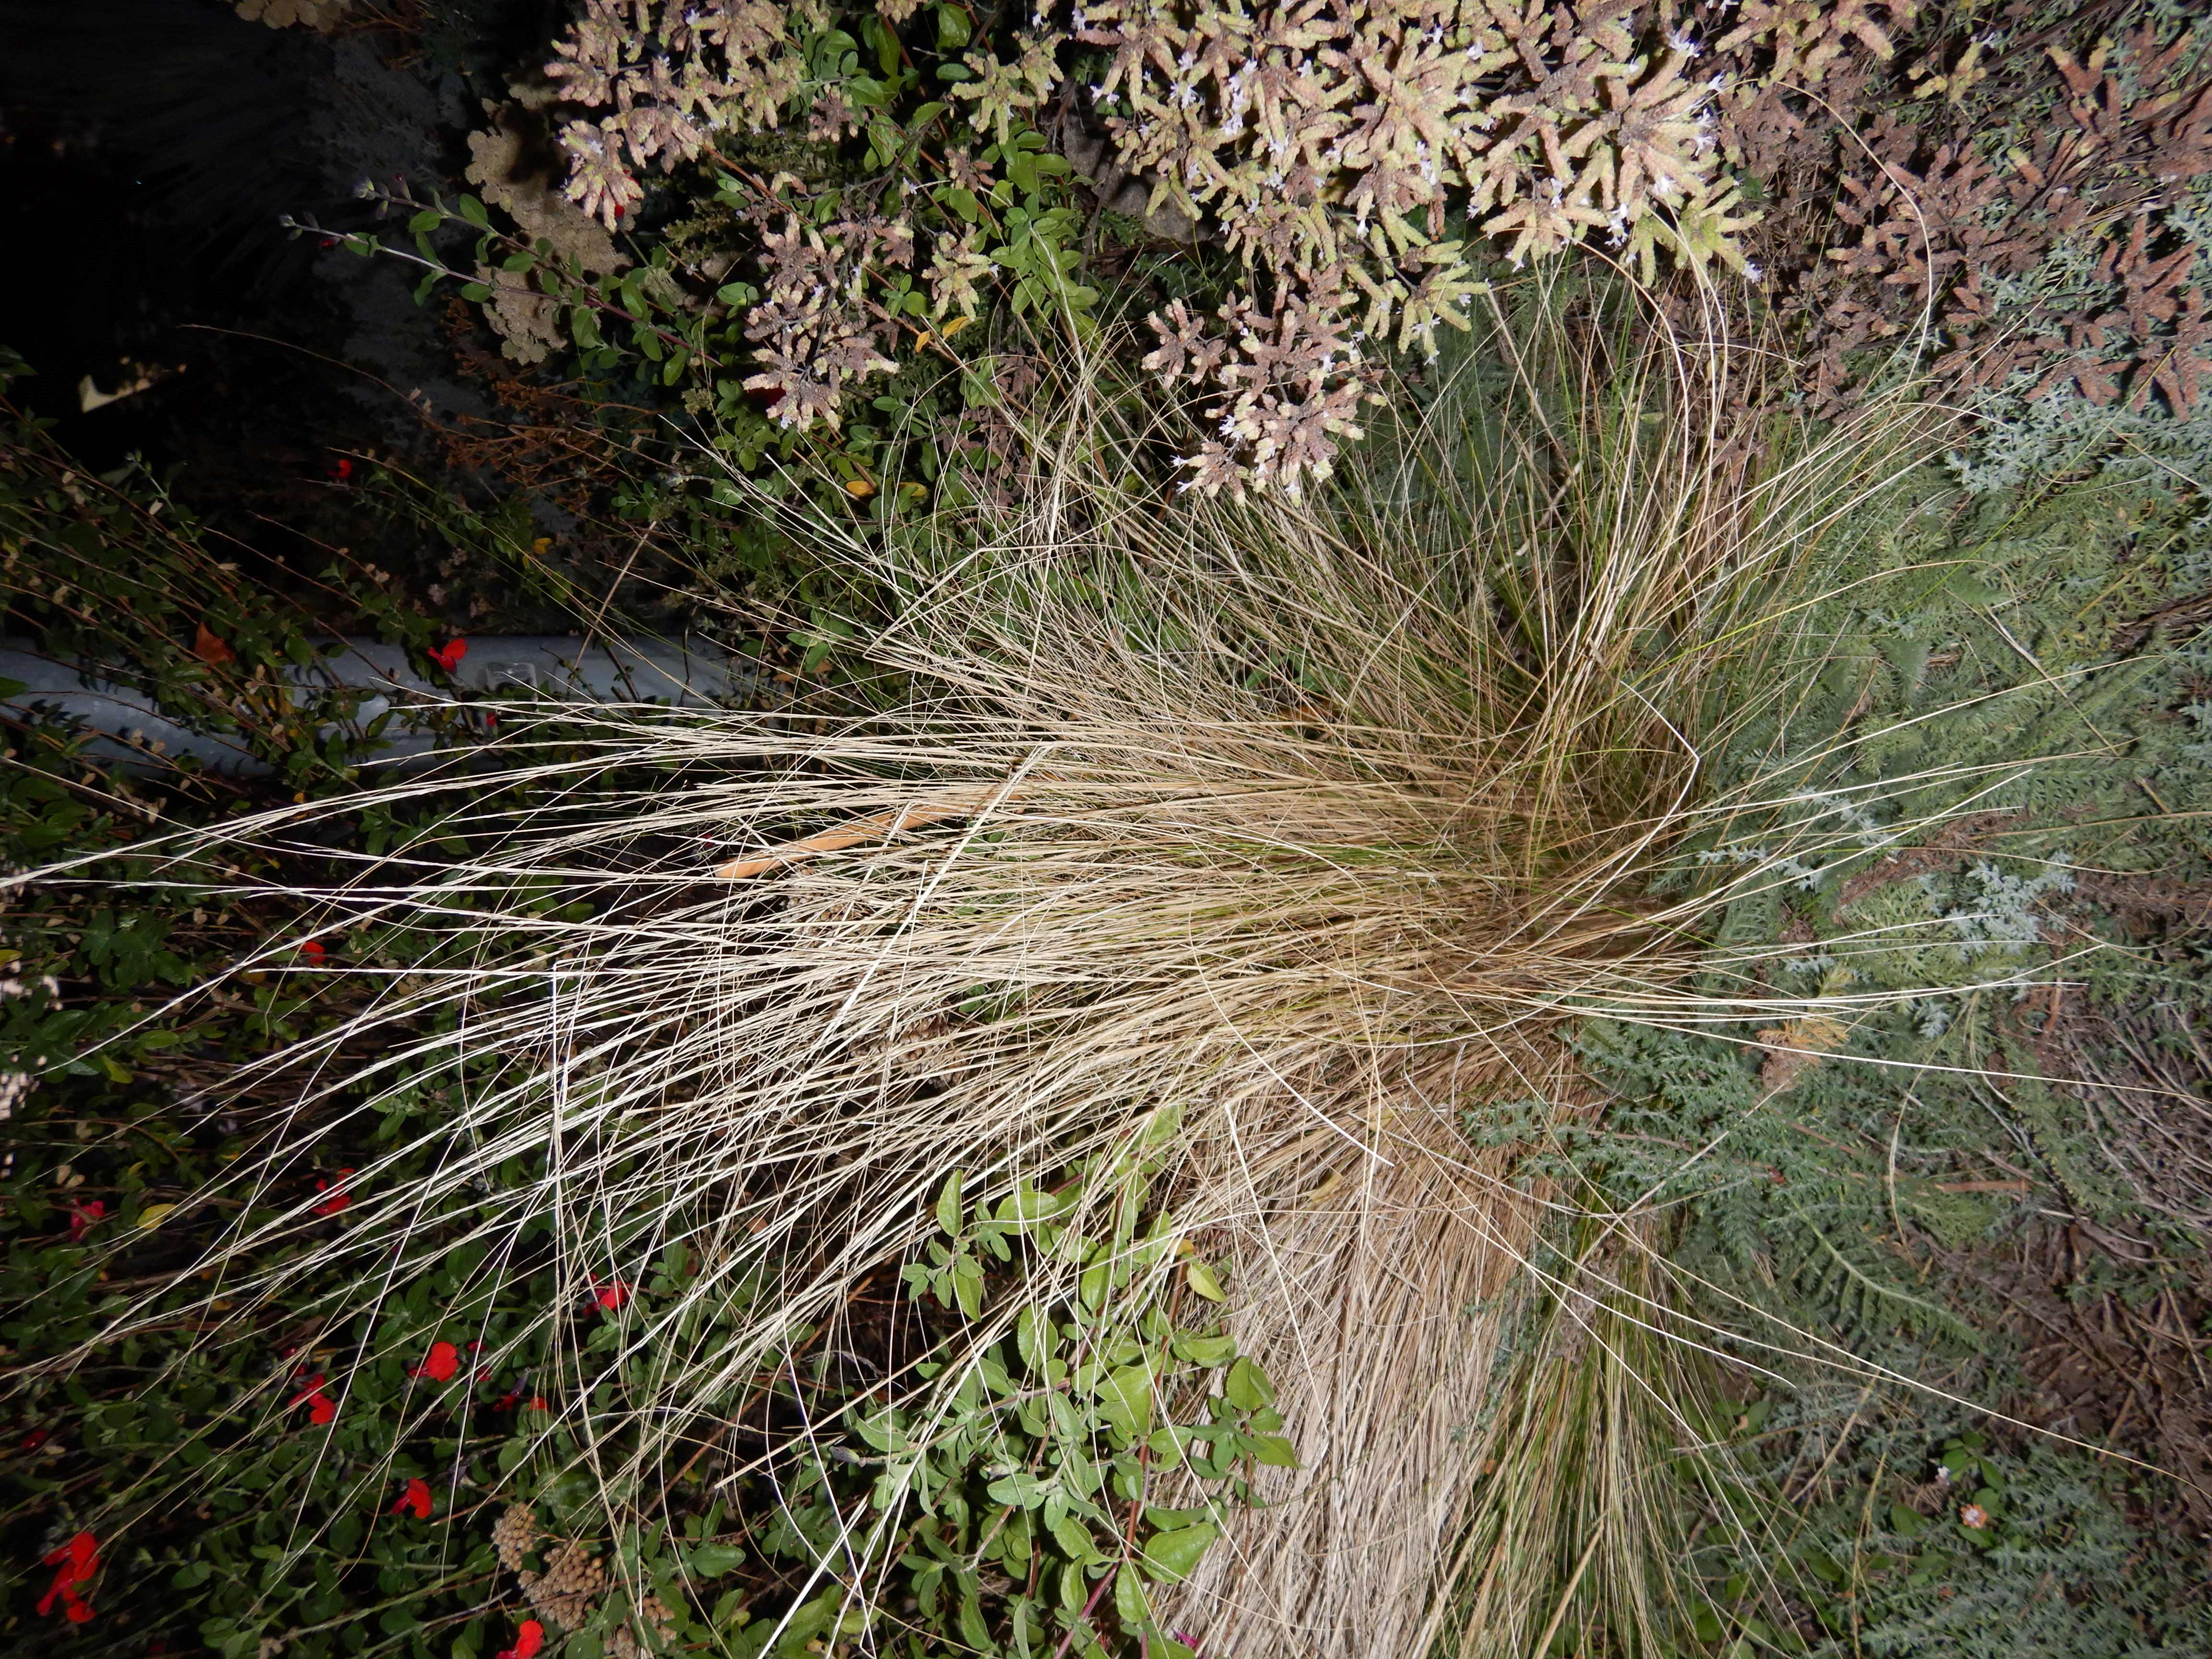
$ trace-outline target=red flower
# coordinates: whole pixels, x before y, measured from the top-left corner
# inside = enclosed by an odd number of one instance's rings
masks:
[[[495,1659],[534,1659],[543,1646],[544,1629],[537,1620],[525,1620],[519,1627],[517,1642],[513,1648],[501,1650],[495,1656]]]
[[[422,1364],[410,1369],[410,1375],[425,1376],[434,1382],[442,1382],[450,1381],[456,1374],[459,1365],[459,1350],[453,1343],[441,1340],[432,1344]]]
[[[541,1395],[533,1395],[527,1403],[527,1409],[542,1411],[550,1410],[550,1407],[546,1400]]]
[[[327,1217],[339,1213],[349,1206],[350,1200],[344,1179],[355,1171],[349,1166],[339,1172],[339,1179],[334,1186],[320,1178],[316,1179],[315,1187],[318,1193],[327,1192],[329,1195],[313,1207],[313,1213]]]
[[[69,1234],[72,1243],[81,1243],[88,1229],[102,1218],[105,1212],[104,1201],[94,1200],[81,1206],[71,1206]]]
[[[21,1450],[35,1450],[45,1443],[50,1437],[50,1431],[44,1429],[37,1429],[29,1433],[21,1443]]]
[[[629,1297],[632,1288],[627,1282],[618,1278],[612,1278],[603,1287],[595,1278],[590,1281],[595,1293],[595,1300],[602,1310],[611,1311],[618,1310]]]
[[[290,1403],[293,1408],[305,1403],[310,1409],[311,1422],[315,1425],[325,1425],[333,1420],[337,1411],[336,1404],[324,1391],[325,1376],[317,1371],[307,1379],[306,1390]]]
[[[465,639],[454,638],[442,647],[428,650],[425,654],[449,675],[457,672],[459,663],[466,653],[468,647]]]
[[[97,1540],[90,1531],[80,1531],[64,1546],[44,1557],[45,1563],[58,1568],[52,1584],[36,1606],[39,1615],[48,1616],[58,1596],[61,1600],[66,1620],[80,1624],[91,1619],[94,1610],[80,1597],[77,1587],[88,1583],[98,1573]]]
[[[303,941],[298,947],[299,952],[313,964],[321,965],[325,957],[325,949],[320,941],[313,939]]]
[[[349,480],[352,471],[351,459],[341,458],[329,471],[329,477],[342,483]]]
[[[426,1480],[415,1477],[408,1481],[404,1493],[393,1506],[392,1512],[397,1515],[411,1511],[417,1519],[428,1520],[432,1514],[432,1495]]]

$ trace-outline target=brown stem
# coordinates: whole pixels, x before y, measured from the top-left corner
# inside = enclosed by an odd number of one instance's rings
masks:
[[[729,861],[715,867],[714,875],[722,880],[744,880],[769,873],[818,854],[844,849],[888,838],[902,831],[975,814],[994,800],[994,788],[958,789],[932,801],[919,801],[890,812],[877,814],[782,846],[753,857]],[[1001,803],[1015,798],[1012,791],[997,795]]]

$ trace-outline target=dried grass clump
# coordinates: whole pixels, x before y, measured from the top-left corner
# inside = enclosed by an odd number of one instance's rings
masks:
[[[1485,1462],[1520,1456],[1525,1482],[1565,1476],[1540,1395],[1480,1420],[1538,1227],[1578,1200],[1523,1180],[1467,1129],[1512,1102],[1540,1102],[1531,1133],[1583,1109],[1561,1036],[1577,1013],[1697,1019],[1686,981],[1710,896],[1654,900],[1650,880],[1692,830],[1741,804],[1701,799],[1698,757],[1772,583],[1828,521],[1862,445],[1777,466],[1712,423],[1719,373],[1628,315],[1583,309],[1573,331],[1550,297],[1498,326],[1415,427],[1382,447],[1363,485],[1315,504],[1157,498],[1130,464],[1164,433],[1096,381],[1073,387],[1011,514],[883,543],[813,522],[898,599],[866,646],[896,696],[836,717],[588,710],[588,755],[517,763],[534,805],[456,818],[456,861],[385,857],[315,900],[337,918],[399,916],[466,943],[342,1034],[351,1054],[432,1006],[453,1015],[458,1035],[414,1036],[307,1091],[365,1091],[368,1112],[451,1079],[460,1104],[391,1156],[440,1151],[428,1182],[396,1192],[362,1167],[343,1219],[295,1256],[271,1248],[306,1233],[306,1205],[272,1232],[231,1240],[211,1290],[243,1306],[350,1264],[364,1304],[390,1293],[394,1232],[465,1198],[493,1276],[527,1224],[550,1216],[562,1290],[547,1321],[680,1239],[697,1271],[622,1326],[635,1434],[592,1444],[598,1479],[625,1491],[775,1370],[795,1322],[837,1321],[856,1284],[916,1247],[949,1171],[983,1198],[1166,1130],[1176,1214],[1231,1267],[1239,1337],[1276,1375],[1306,1463],[1268,1510],[1237,1516],[1182,1610],[1209,1656],[1419,1653],[1467,1569],[1479,1625],[1504,1580],[1457,1540],[1521,1552],[1471,1496]],[[1650,1328],[1608,1255],[1586,1252],[1567,1273],[1540,1268],[1568,1326],[1624,1297],[1626,1329]],[[269,1189],[313,1143],[281,1128],[247,1178]],[[700,1314],[747,1306],[729,1340],[705,1343]],[[1585,1462],[1642,1456],[1634,1441],[1600,1431]],[[1656,1386],[1616,1342],[1616,1395]],[[1624,1558],[1636,1547],[1617,1518],[1587,1533]],[[297,812],[229,831],[234,840],[283,836]],[[544,1173],[522,1187],[479,1179],[537,1159]],[[867,1594],[866,1540],[854,1539],[854,1594]],[[526,905],[550,890],[589,915]]]
[[[1572,1223],[1536,1266],[1548,1289],[1522,1329],[1519,1362],[1493,1401],[1478,1477],[1469,1481],[1447,1590],[1434,1601],[1422,1644],[1394,1650],[1449,1652],[1461,1659],[1550,1653],[1560,1631],[1571,1632],[1574,1652],[1618,1654],[1668,1650],[1664,1638],[1682,1628],[1676,1574],[1686,1492],[1714,1472],[1704,1463],[1696,1414],[1711,1386],[1698,1372],[1696,1334],[1668,1320],[1667,1309],[1677,1300],[1652,1217],[1629,1222],[1589,1216]]]
[[[1453,1577],[1450,1547],[1497,1437],[1488,1431],[1526,1288],[1522,1275],[1544,1220],[1544,1197],[1510,1181],[1510,1157],[1472,1152],[1450,1106],[1537,1087],[1554,1099],[1571,1085],[1555,1052],[1544,1055],[1553,1076],[1462,1075],[1425,1094],[1401,1079],[1399,1102],[1364,1156],[1310,1134],[1269,1186],[1271,1203],[1232,1224],[1242,1302],[1231,1323],[1240,1345],[1279,1380],[1278,1406],[1295,1434],[1302,1466],[1261,1482],[1268,1510],[1231,1517],[1229,1542],[1209,1555],[1182,1595],[1174,1622],[1204,1636],[1206,1654],[1425,1653]]]

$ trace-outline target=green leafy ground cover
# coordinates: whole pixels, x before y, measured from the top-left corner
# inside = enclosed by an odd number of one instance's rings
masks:
[[[1821,1653],[2197,1653],[2212,1637],[2203,1570],[2206,1410],[2201,1380],[2181,1376],[2130,1409],[2126,1376],[2103,1376],[2100,1405],[2061,1382],[2067,1316],[2092,1325],[2114,1305],[2157,1310],[2167,1344],[2136,1382],[2201,1340],[2205,1308],[2201,1026],[2209,965],[2202,931],[2212,749],[2205,742],[2206,642],[2161,609],[2203,587],[2208,552],[2197,501],[2097,469],[2036,489],[1971,497],[1923,474],[1874,515],[1880,530],[1837,550],[1773,684],[1790,687],[1719,759],[1724,779],[1779,783],[1791,806],[1688,850],[1717,862],[1822,826],[1823,853],[1718,920],[1712,971],[1723,994],[1864,995],[1863,1015],[1669,1032],[1594,1028],[1588,1054],[1625,1097],[1578,1157],[1620,1203],[1649,1195],[1672,1215],[1669,1251],[1697,1307],[1739,1338],[1717,1435],[1743,1479],[1697,1558],[1711,1599],[1693,1621],[1709,1640]]]

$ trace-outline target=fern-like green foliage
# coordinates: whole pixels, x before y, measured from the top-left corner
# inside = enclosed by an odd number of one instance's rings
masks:
[[[2008,1449],[1948,1408],[1913,1421],[1882,1424],[1836,1431],[1854,1396],[1816,1389],[1775,1410],[1758,1403],[1734,1419],[1734,1437],[1747,1448],[1793,1432],[1820,1460],[1836,1450],[1808,1497],[1802,1479],[1788,1491],[1754,1474],[1727,1497],[1721,1541],[1694,1553],[1705,1594],[1692,1607],[1685,1646],[1692,1651],[1777,1651],[1826,1656],[1961,1656],[1967,1659],[2135,1659],[2203,1653],[2212,1630],[2189,1594],[2193,1573],[2185,1540],[2158,1536],[2130,1522],[2123,1472],[2046,1443]]]
[[[1932,1434],[1966,1420],[1927,1385],[1996,1404],[2020,1397],[1996,1305],[1951,1269],[2035,1230],[2075,1221],[2141,1249],[2142,1289],[2203,1253],[2173,1160],[2094,1113],[2069,1074],[2082,1012],[2163,1010],[2173,1031],[2202,1017],[2212,975],[2185,896],[2208,878],[2212,649],[2189,634],[2212,539],[2189,495],[2113,466],[2085,481],[2039,490],[1960,490],[1929,469],[1903,477],[1807,561],[1820,585],[1777,594],[1790,624],[1773,653],[1749,665],[1708,758],[1712,787],[1748,804],[1682,854],[1678,883],[1735,882],[1713,925],[1706,1020],[1677,1029],[1593,1022],[1583,1034],[1586,1059],[1618,1091],[1602,1131],[1559,1153],[1620,1204],[1659,1205],[1674,1217],[1673,1258],[1747,1359],[1796,1374],[1802,1387],[1774,1392],[1790,1432],[1747,1437],[1741,1511],[1722,1528],[1698,1638],[1837,1654],[2203,1652],[2206,1613],[2185,1612],[2181,1577],[2111,1502],[2114,1471],[2075,1451],[2015,1437],[1986,1455],[2003,1523],[1970,1528],[1930,1496]],[[1794,1448],[1804,1472],[1826,1459],[1815,1504],[1781,1503]]]
[[[2203,743],[2204,647],[2153,635],[2145,649],[2126,645],[2195,568],[2203,539],[2148,489],[2107,480],[2032,498],[1964,499],[1923,476],[1903,480],[1820,573],[1826,596],[1802,606],[1778,662],[1762,659],[1750,674],[1766,687],[1711,763],[1717,785],[1756,803],[1684,853],[1682,881],[1711,870],[1771,870],[1735,896],[1716,922],[1711,989],[1745,1002],[1747,1018],[1690,1032],[1593,1025],[1588,1050],[1632,1100],[1613,1119],[1652,1138],[1607,1143],[1607,1168],[1626,1199],[1658,1182],[1674,1195],[1730,1194],[1697,1207],[1715,1251],[1743,1263],[1771,1256],[1789,1233],[1826,1236],[1805,1249],[1804,1269],[1826,1284],[1860,1283],[1841,1263],[1894,1252],[1901,1230],[1959,1244],[2005,1223],[2002,1204],[1941,1189],[1997,1170],[1970,1164],[1998,1133],[2046,1202],[2117,1228],[2135,1227],[2143,1206],[2122,1159],[2088,1141],[2062,1089],[2047,1081],[2050,1011],[2058,999],[2200,995],[2194,978],[2147,961],[2101,897],[2135,884],[2185,884],[2204,875],[2208,855],[2197,814],[2212,802],[2212,746]],[[1792,999],[1845,1005],[1844,1030],[1778,1087],[1773,1026]],[[1683,1173],[1681,1153],[1725,1131],[1724,1143]],[[1901,1322],[1928,1297],[1884,1291]]]

